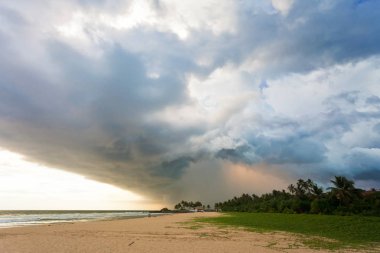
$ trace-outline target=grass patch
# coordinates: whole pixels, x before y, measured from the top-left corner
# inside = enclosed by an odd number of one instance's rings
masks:
[[[202,233],[198,236],[201,238],[205,238],[211,236],[207,233]]]
[[[219,225],[229,225],[247,228],[251,230],[262,232],[275,231],[281,231],[301,234],[301,239],[303,243],[313,248],[338,249],[347,247],[352,248],[364,247],[368,249],[380,247],[380,217],[350,216],[319,215],[303,214],[289,214],[267,213],[228,213],[220,217],[208,218],[199,218],[196,222],[204,222]]]
[[[183,227],[188,229],[197,230],[203,228],[203,226],[197,225],[193,225],[189,226]]]
[[[180,224],[182,228],[194,230],[196,230],[200,229],[204,227],[203,224],[198,223],[194,221],[189,221],[191,222],[181,222],[177,223]]]

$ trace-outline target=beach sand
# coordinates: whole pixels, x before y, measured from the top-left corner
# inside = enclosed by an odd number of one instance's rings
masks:
[[[220,228],[203,224],[198,225],[191,222],[193,218],[222,215],[218,213],[186,213],[143,218],[107,221],[100,221],[69,223],[10,228],[0,229],[0,253],[58,253],[62,252],[69,253],[77,252],[84,253],[94,253],[145,252],[149,253],[174,252],[192,252],[196,253],[211,252],[231,252],[235,253],[242,252],[261,252],[265,253],[278,252],[323,252],[325,251],[311,250],[301,244],[297,237],[284,233],[262,233],[250,232],[234,228]]]

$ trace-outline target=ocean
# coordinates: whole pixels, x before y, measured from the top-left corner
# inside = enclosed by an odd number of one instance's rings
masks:
[[[94,220],[105,220],[120,219],[133,218],[162,215],[161,213],[146,211],[122,211],[118,210],[114,211],[101,211],[97,210],[85,211],[79,211],[71,210],[63,211],[59,210],[55,211],[46,210],[40,211],[30,210],[32,211],[0,211],[0,228],[14,227],[23,226],[44,224],[72,222],[78,222]]]

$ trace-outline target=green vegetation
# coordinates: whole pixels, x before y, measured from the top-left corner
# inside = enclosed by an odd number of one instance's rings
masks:
[[[353,181],[341,176],[336,176],[331,182],[333,186],[326,189],[330,190],[326,192],[310,179],[306,180],[299,179],[295,185],[292,184],[288,186],[288,191],[282,190],[283,191],[274,190],[270,193],[267,193],[260,196],[254,195],[244,194],[240,197],[235,197],[229,200],[215,204],[215,209],[223,211],[244,212],[260,212],[289,213],[287,214],[298,213],[329,214],[348,215],[359,214],[373,216],[380,216],[380,191],[373,189],[367,191],[362,189],[355,188]]]
[[[183,200],[182,201],[174,206],[174,209],[179,210],[183,210],[187,209],[200,207],[204,208],[204,207],[200,201],[192,202],[193,201],[188,202]]]
[[[220,217],[210,218],[201,218],[196,221],[203,222],[219,225],[231,225],[241,227],[260,232],[273,231],[283,231],[305,235],[307,236],[301,237],[303,242],[313,248],[321,248],[336,249],[344,247],[364,247],[368,249],[374,248],[380,246],[380,217],[356,216],[317,215],[295,214],[263,213],[229,213]]]
[[[299,234],[303,243],[313,248],[341,249],[345,247],[356,248],[363,248],[380,252],[380,216],[380,195],[380,191],[375,189],[367,190],[356,188],[354,182],[342,176],[336,176],[331,182],[331,186],[325,191],[310,179],[305,180],[300,179],[294,184],[289,185],[287,190],[274,190],[261,196],[245,194],[226,201],[214,204],[217,211],[230,212],[223,216],[214,218],[201,218],[196,221],[211,223],[219,225],[233,225],[257,231],[281,231]],[[176,205],[175,209],[180,210],[201,205],[201,202],[190,202],[182,201]]]

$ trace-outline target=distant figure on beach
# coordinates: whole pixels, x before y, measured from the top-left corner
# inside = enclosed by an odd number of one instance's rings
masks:
[[[151,217],[151,213],[148,213],[148,217]]]

